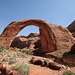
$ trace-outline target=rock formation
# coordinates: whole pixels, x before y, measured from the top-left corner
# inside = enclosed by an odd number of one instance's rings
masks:
[[[75,20],[67,27],[70,32],[75,32]]]
[[[71,48],[71,51],[69,52],[64,53],[63,58],[63,62],[70,66],[75,66],[75,42]]]
[[[62,68],[61,65],[53,61],[53,60],[41,57],[32,57],[30,61],[32,64],[44,66],[48,67],[55,70],[60,70]]]
[[[70,49],[73,44],[74,41],[72,36],[68,30],[68,29],[58,25],[50,24],[42,20],[38,19],[31,19],[27,20],[23,20],[10,23],[4,30],[2,34],[0,36],[0,46],[4,46],[5,48],[9,48],[15,36],[25,27],[30,25],[34,25],[38,27],[39,27],[41,42],[41,50],[44,52],[50,52],[55,51],[61,49]]]
[[[52,73],[46,70],[39,67],[30,67],[28,71],[27,75],[54,75]]]
[[[75,42],[74,44],[71,48],[71,53],[75,54]]]
[[[39,33],[31,33],[27,36],[16,36],[12,42],[11,45],[11,47],[14,47],[21,48],[21,49],[26,47],[32,49],[36,48],[40,48],[41,47],[41,43]]]
[[[75,33],[72,33],[72,35],[75,39]]]

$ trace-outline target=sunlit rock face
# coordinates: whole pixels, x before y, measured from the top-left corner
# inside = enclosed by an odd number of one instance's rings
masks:
[[[23,49],[21,48],[31,48],[29,49],[40,48],[41,46],[41,42],[39,33],[31,33],[27,36],[16,36],[12,42],[11,45],[11,47],[15,47]]]
[[[70,32],[75,32],[75,20],[67,27]]]
[[[11,23],[5,28],[3,32],[0,36],[0,46],[4,46],[5,48],[9,48],[12,42],[15,37],[21,30],[27,26],[31,25],[35,25],[35,26],[39,27],[40,34],[41,44],[41,48],[42,52],[50,52],[62,49],[70,49],[73,44],[74,40],[71,34],[68,30],[68,29],[61,26],[60,25],[50,24],[42,20],[38,19],[30,19],[26,20],[16,21]]]

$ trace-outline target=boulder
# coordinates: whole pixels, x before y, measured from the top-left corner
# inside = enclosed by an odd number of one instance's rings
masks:
[[[45,66],[51,68],[55,70],[60,70],[61,69],[61,65],[53,61],[53,60],[41,57],[32,57],[30,61],[32,63],[38,65]]]
[[[53,69],[56,70],[60,70],[61,69],[61,65],[55,62],[49,62],[49,63],[48,67]]]
[[[42,57],[32,57],[30,61],[32,63],[38,65],[42,65],[44,61]]]
[[[72,48],[71,46],[71,51],[69,52],[65,52],[63,55],[63,62],[68,65],[71,66],[75,66],[75,44],[73,44]]]
[[[39,67],[30,67],[28,71],[27,75],[54,75],[52,73],[46,70]]]

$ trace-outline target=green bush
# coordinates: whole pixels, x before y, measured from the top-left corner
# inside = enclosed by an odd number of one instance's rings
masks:
[[[0,52],[1,52],[5,49],[4,48],[2,45],[0,48]]]
[[[9,64],[13,64],[17,62],[16,58],[14,57],[13,57],[9,59]]]
[[[25,75],[27,75],[27,72],[29,68],[29,65],[25,64],[18,64],[12,67],[13,69],[14,70],[22,72],[24,72]]]
[[[4,62],[8,62],[8,58],[5,58],[1,61]]]
[[[64,70],[63,75],[75,75],[75,73],[74,73],[70,71],[65,71]]]
[[[33,55],[33,51],[29,50],[30,51],[26,51],[26,54],[31,55]]]

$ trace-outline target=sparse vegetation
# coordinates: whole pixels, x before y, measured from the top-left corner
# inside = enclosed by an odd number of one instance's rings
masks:
[[[13,70],[20,71],[24,72],[25,75],[27,75],[27,72],[29,68],[29,65],[25,64],[18,64],[14,66],[12,66],[12,68]]]
[[[2,45],[0,48],[0,52],[1,52],[5,49],[4,48]]]
[[[25,48],[23,49],[18,49],[19,52],[24,53],[28,55],[33,55],[33,53],[34,49]],[[16,49],[17,49],[17,48],[16,47]]]
[[[64,70],[63,75],[75,75],[75,73],[74,73],[71,71],[65,71]]]
[[[71,51],[69,50],[59,50],[52,52],[51,52],[47,54],[51,54],[58,57],[62,57],[64,53],[69,52]]]
[[[26,50],[26,54],[31,55],[33,55],[33,51],[31,50],[27,51]]]
[[[33,55],[33,51],[35,50],[26,48],[22,49],[17,49],[16,47],[17,52],[5,49],[3,48],[5,47],[0,47],[0,54],[1,58],[0,56],[0,62],[3,63],[8,63],[10,67],[11,65],[12,68],[10,69],[24,73],[24,75],[27,75],[27,72],[30,66],[31,65],[24,64],[26,63],[30,60],[24,60],[27,59],[27,56],[32,55]],[[51,54],[55,55],[59,57],[63,56],[64,53],[69,53],[69,50],[59,50],[61,51],[58,50],[54,52],[50,52],[49,54]],[[63,72],[63,74],[62,75],[75,75],[74,73],[70,72]],[[54,60],[56,59],[54,58],[49,58]],[[62,65],[62,69],[63,71],[63,67]],[[60,72],[59,75],[61,75],[61,74]],[[1,64],[0,67],[2,66]],[[38,51],[38,50],[37,49],[37,51]],[[70,55],[71,55],[71,54],[70,53]],[[24,58],[24,59],[23,60],[23,58]],[[18,60],[19,60],[19,61],[18,62]],[[69,74],[69,73],[70,73],[71,74]]]
[[[17,62],[16,58],[13,57],[9,59],[9,64],[13,64]]]
[[[8,62],[8,58],[4,58],[1,62]]]

